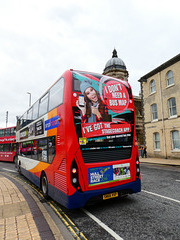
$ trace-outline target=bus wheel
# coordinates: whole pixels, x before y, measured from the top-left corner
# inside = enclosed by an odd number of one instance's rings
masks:
[[[41,179],[41,187],[44,198],[47,199],[48,197],[48,183],[47,178],[45,173],[43,173]]]

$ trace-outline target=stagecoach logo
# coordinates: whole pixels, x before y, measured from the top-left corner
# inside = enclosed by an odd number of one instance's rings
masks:
[[[59,117],[57,114],[56,116],[49,119],[45,121],[45,129],[46,131],[51,129],[56,128],[59,126]]]

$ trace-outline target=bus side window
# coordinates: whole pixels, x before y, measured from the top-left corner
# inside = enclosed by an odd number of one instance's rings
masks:
[[[32,153],[32,159],[37,160],[38,160],[38,140],[33,140]]]
[[[23,143],[21,143],[20,154],[21,156],[25,156],[26,154],[26,145],[23,141]]]
[[[10,136],[10,128],[6,129],[5,130],[5,136]]]
[[[34,120],[38,118],[38,111],[39,105],[39,101],[38,101],[34,103],[33,108],[32,120]]]
[[[39,106],[39,117],[43,115],[47,112],[48,108],[48,98],[49,94],[48,93],[46,94],[40,99]]]
[[[26,120],[27,122],[26,118],[27,120],[27,111],[26,114],[25,112],[21,118],[21,128],[27,125]]]
[[[16,152],[17,151],[17,147],[16,143],[13,143],[13,147],[12,145],[13,150],[11,151]]]
[[[40,139],[39,142],[38,151],[39,161],[47,162],[48,158],[47,143],[47,138],[45,139]]]
[[[8,152],[10,148],[10,144],[4,144],[4,152]]]
[[[50,89],[49,96],[49,111],[61,104],[63,103],[63,99],[64,87],[64,78],[62,78]]]
[[[4,135],[4,129],[0,129],[0,137],[3,137]]]
[[[32,106],[27,112],[27,124],[28,124],[32,122]]]
[[[3,144],[0,144],[0,152],[3,152]]]
[[[55,155],[56,150],[55,137],[54,135],[53,137],[49,137],[48,142],[48,147],[49,159],[49,163],[52,163],[53,160]]]

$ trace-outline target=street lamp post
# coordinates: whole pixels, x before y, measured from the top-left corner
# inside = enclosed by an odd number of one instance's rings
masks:
[[[31,105],[31,93],[29,92],[26,93],[29,94],[29,108]]]
[[[7,129],[8,119],[8,111],[6,111],[6,127]]]

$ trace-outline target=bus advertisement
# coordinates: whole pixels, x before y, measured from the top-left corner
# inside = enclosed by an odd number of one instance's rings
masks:
[[[16,127],[12,126],[14,127],[2,128],[0,128],[0,161],[13,162],[15,161],[16,153]]]
[[[134,101],[129,83],[123,79],[118,79],[93,73],[71,70],[67,70],[50,88],[46,93],[27,110],[19,120],[17,124],[17,133],[16,137],[19,145],[18,168],[20,172],[28,178],[41,189],[45,197],[49,196],[69,209],[82,207],[89,202],[124,196],[128,194],[141,192],[141,182],[138,149],[136,138]]]

